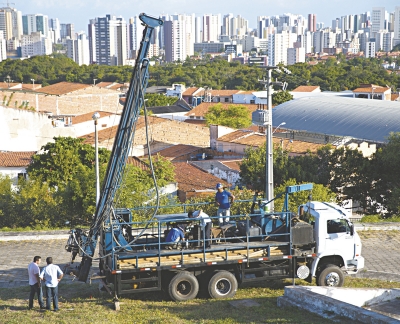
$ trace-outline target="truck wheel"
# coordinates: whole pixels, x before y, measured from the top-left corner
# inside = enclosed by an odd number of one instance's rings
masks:
[[[327,264],[317,276],[316,280],[318,286],[319,286],[342,287],[344,283],[344,275],[342,271],[338,266],[330,264]]]
[[[168,292],[171,299],[175,301],[185,301],[193,299],[197,296],[199,289],[199,285],[197,280],[195,276],[188,272],[184,271],[177,274],[172,278],[168,286]]]
[[[236,278],[233,274],[227,271],[217,271],[211,278],[208,284],[208,290],[210,297],[218,299],[223,298],[233,298],[236,293],[238,285]]]

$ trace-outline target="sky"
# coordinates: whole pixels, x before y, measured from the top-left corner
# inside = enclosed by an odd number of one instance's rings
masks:
[[[312,0],[200,0],[95,0],[14,0],[8,4],[25,14],[43,14],[51,18],[58,18],[61,23],[74,23],[76,32],[82,30],[87,31],[88,20],[97,17],[103,17],[107,14],[123,17],[127,22],[130,18],[143,12],[150,15],[157,16],[161,14],[194,14],[198,16],[205,14],[226,14],[231,13],[235,16],[239,15],[248,20],[250,29],[256,27],[257,16],[267,16],[280,15],[284,13],[300,14],[306,17],[311,13],[317,14],[317,22],[324,22],[326,26],[331,26],[332,19],[350,14],[357,14],[371,11],[373,7],[385,7],[386,11],[393,12],[396,4],[396,0],[321,0],[317,1]],[[3,0],[2,6],[8,2]],[[396,5],[400,6],[400,2]]]

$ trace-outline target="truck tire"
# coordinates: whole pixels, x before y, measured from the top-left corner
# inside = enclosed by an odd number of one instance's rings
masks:
[[[238,286],[237,280],[235,276],[231,273],[227,271],[218,271],[211,277],[208,286],[208,292],[211,298],[219,299],[224,298],[233,298],[236,293]]]
[[[168,288],[168,293],[171,299],[175,301],[185,301],[193,299],[197,296],[199,289],[199,285],[197,280],[195,276],[190,273],[186,271],[178,273],[173,277],[169,283]]]
[[[344,283],[344,275],[341,269],[337,266],[332,264],[327,264],[321,271],[317,276],[316,281],[318,286],[319,286],[342,287]]]

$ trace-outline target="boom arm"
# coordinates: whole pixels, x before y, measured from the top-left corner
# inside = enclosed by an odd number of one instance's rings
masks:
[[[78,241],[80,245],[79,252],[83,254],[79,274],[79,281],[86,281],[88,276],[101,227],[105,220],[113,211],[112,204],[117,190],[121,183],[124,168],[129,154],[135,131],[136,124],[139,116],[140,110],[144,103],[144,95],[148,80],[148,74],[149,60],[146,58],[148,53],[151,37],[155,27],[163,25],[163,20],[143,14],[138,15],[145,27],[138,55],[132,76],[128,93],[115,139],[110,160],[107,167],[106,177],[103,183],[101,192],[95,215],[91,226],[88,235],[84,235],[81,231],[72,231],[71,235],[76,243],[76,238],[75,234],[80,236]],[[70,237],[69,243],[72,241]]]

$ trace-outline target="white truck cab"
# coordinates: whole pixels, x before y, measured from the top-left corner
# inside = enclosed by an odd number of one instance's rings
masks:
[[[299,211],[300,217],[307,221],[314,226],[314,236],[316,243],[316,256],[311,267],[311,275],[316,277],[318,285],[325,286],[342,286],[344,281],[344,273],[350,274],[354,274],[364,267],[364,259],[361,255],[361,250],[362,246],[360,238],[350,220],[350,215],[347,210],[333,203],[311,201],[306,204],[300,206]]]

